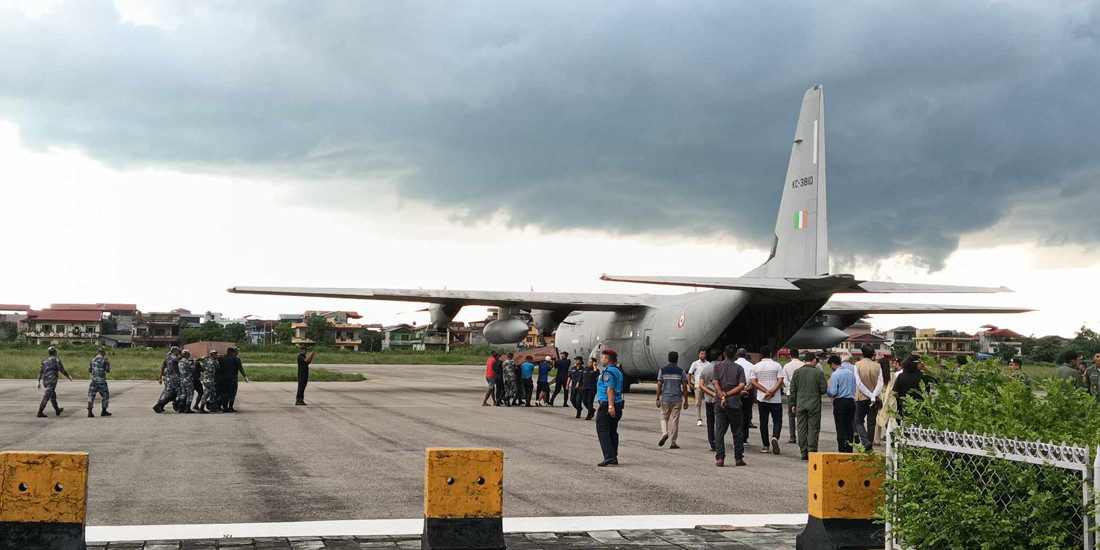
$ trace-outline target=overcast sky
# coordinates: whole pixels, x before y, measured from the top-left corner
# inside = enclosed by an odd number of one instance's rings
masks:
[[[674,292],[598,282],[600,272],[733,276],[749,271],[767,255],[801,96],[812,84],[825,84],[833,271],[898,281],[1011,286],[1017,295],[891,297],[895,300],[1028,305],[1042,311],[1019,316],[881,317],[874,324],[974,328],[988,322],[1038,334],[1071,333],[1085,321],[1100,327],[1097,203],[1100,199],[1100,1],[769,3],[747,6],[732,2],[365,2],[355,1],[175,2],[29,0],[0,2],[0,173],[5,259],[0,270],[0,302],[127,301],[148,310],[176,308],[265,315],[327,307],[358,309],[372,321],[427,320],[410,305],[237,296],[223,292],[234,284]]]

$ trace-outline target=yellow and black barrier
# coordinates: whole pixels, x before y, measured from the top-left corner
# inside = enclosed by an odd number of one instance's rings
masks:
[[[85,523],[87,503],[88,453],[21,452],[0,452],[0,548],[81,549],[85,548]]]
[[[869,455],[842,453],[811,453],[809,458],[808,506],[809,518],[804,531],[796,537],[796,548],[800,550],[884,548],[885,536],[883,525],[875,523],[872,518],[877,508],[883,501],[882,483],[883,465],[881,458]]]
[[[452,449],[430,448],[426,450],[425,489],[424,500],[425,519],[421,550],[505,550],[502,520],[503,496],[503,451],[499,449]]]

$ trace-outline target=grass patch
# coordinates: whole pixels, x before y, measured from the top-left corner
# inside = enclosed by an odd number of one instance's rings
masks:
[[[107,354],[113,368],[108,380],[158,380],[160,373],[160,366],[167,352],[162,350],[109,350]],[[17,379],[37,379],[40,363],[47,357],[45,349],[30,348],[26,349],[0,349],[0,378]],[[78,350],[59,350],[58,355],[68,372],[77,380],[86,380],[90,377],[88,367],[95,350],[86,348]],[[249,360],[242,352],[242,357],[251,381],[297,381],[296,367],[258,367],[248,368]],[[310,377],[311,381],[363,381],[363,376],[356,373],[342,373],[313,367]],[[277,362],[293,364],[294,356]]]

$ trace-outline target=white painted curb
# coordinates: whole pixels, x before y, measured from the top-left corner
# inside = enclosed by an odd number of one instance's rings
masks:
[[[86,528],[86,542],[103,542],[239,538],[398,535],[421,535],[423,528],[423,519],[398,519],[394,520],[357,520],[261,523],[178,525],[90,526]],[[537,517],[503,518],[504,532],[579,532],[633,529],[674,529],[693,528],[699,525],[728,525],[736,527],[748,527],[768,525],[797,525],[806,523],[808,514],[739,514],[733,515],[598,516],[578,517]]]

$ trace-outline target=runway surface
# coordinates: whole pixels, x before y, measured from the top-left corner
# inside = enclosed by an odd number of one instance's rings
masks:
[[[41,393],[30,380],[0,380],[0,450],[86,451],[91,454],[88,525],[117,525],[415,518],[423,515],[424,448],[431,447],[495,447],[505,449],[505,513],[506,517],[684,514],[806,513],[806,463],[799,460],[796,446],[784,444],[781,456],[760,454],[759,430],[753,430],[746,451],[747,467],[716,469],[704,428],[695,427],[694,405],[683,414],[678,451],[657,447],[660,414],[655,405],[655,384],[638,385],[628,396],[621,433],[620,467],[596,468],[601,458],[593,421],[574,420],[574,409],[556,408],[512,408],[479,406],[485,387],[483,366],[420,366],[328,365],[323,368],[361,372],[368,381],[356,383],[310,383],[305,407],[294,407],[295,383],[240,383],[237,414],[154,414],[151,408],[161,389],[155,382],[110,381],[113,418],[86,418],[87,383],[62,381],[58,386],[59,402],[66,412],[59,418],[34,418]],[[825,402],[821,451],[836,450],[831,411]]]

